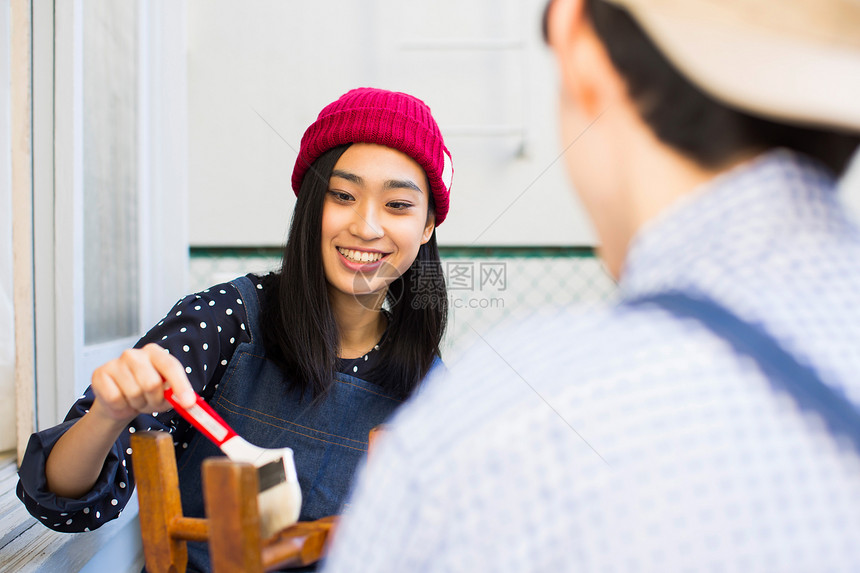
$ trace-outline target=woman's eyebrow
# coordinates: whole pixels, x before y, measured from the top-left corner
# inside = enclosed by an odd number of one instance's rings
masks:
[[[331,172],[331,177],[338,177],[357,184],[361,185],[365,184],[363,178],[356,174],[341,170],[335,169]]]
[[[410,189],[418,192],[423,193],[422,189],[417,184],[410,180],[406,179],[391,179],[385,181],[383,188],[387,190],[396,189]],[[334,169],[331,174],[331,177],[338,177],[364,187],[365,182],[364,178],[354,173],[338,169]]]
[[[387,180],[384,185],[384,189],[409,189],[414,190],[420,193],[423,193],[422,189],[416,184],[410,180]]]

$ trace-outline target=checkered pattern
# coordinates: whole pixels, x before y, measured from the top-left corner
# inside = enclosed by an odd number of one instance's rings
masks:
[[[851,447],[830,435],[817,415],[801,412],[790,397],[774,392],[752,361],[736,356],[727,344],[693,321],[677,321],[657,309],[612,308],[597,312],[567,312],[510,324],[482,336],[475,348],[401,411],[363,476],[325,568],[326,572],[519,571],[859,571],[860,563],[860,461]],[[781,150],[763,156],[691,195],[644,229],[633,245],[620,287],[622,300],[674,287],[709,295],[743,318],[758,323],[824,379],[860,405],[860,232],[844,215],[828,175],[799,156]]]

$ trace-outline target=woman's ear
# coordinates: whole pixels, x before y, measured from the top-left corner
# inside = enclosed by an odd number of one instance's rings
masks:
[[[435,229],[435,213],[433,209],[428,209],[428,215],[426,224],[423,233],[421,243],[422,245],[427,243],[430,239]]]

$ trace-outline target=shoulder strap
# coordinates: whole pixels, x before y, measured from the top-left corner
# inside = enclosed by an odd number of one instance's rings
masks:
[[[251,343],[257,344],[261,339],[259,332],[259,322],[260,306],[256,287],[252,281],[246,276],[242,276],[230,282],[238,290],[244,305],[248,323],[248,331],[251,339]]]
[[[831,431],[850,440],[856,450],[860,454],[860,411],[843,394],[824,383],[812,368],[799,362],[761,328],[745,321],[710,299],[679,292],[667,292],[637,299],[623,304],[635,307],[656,306],[679,318],[687,318],[696,320],[731,345],[737,353],[753,358],[775,389],[789,393],[802,409],[819,413]]]

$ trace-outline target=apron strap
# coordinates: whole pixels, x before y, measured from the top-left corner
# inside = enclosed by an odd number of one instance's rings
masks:
[[[259,316],[261,312],[257,289],[252,281],[246,276],[242,276],[230,282],[238,290],[244,305],[248,323],[247,325],[248,331],[252,344],[259,344],[262,340],[259,330]]]
[[[775,390],[789,393],[802,409],[815,412],[823,419],[831,432],[848,438],[860,454],[860,410],[839,391],[825,384],[811,367],[801,363],[785,350],[760,327],[746,322],[715,302],[702,296],[670,291],[665,293],[650,295],[627,302],[622,306],[637,307],[655,306],[680,319],[694,319],[731,345],[738,354],[750,357],[756,362]]]

